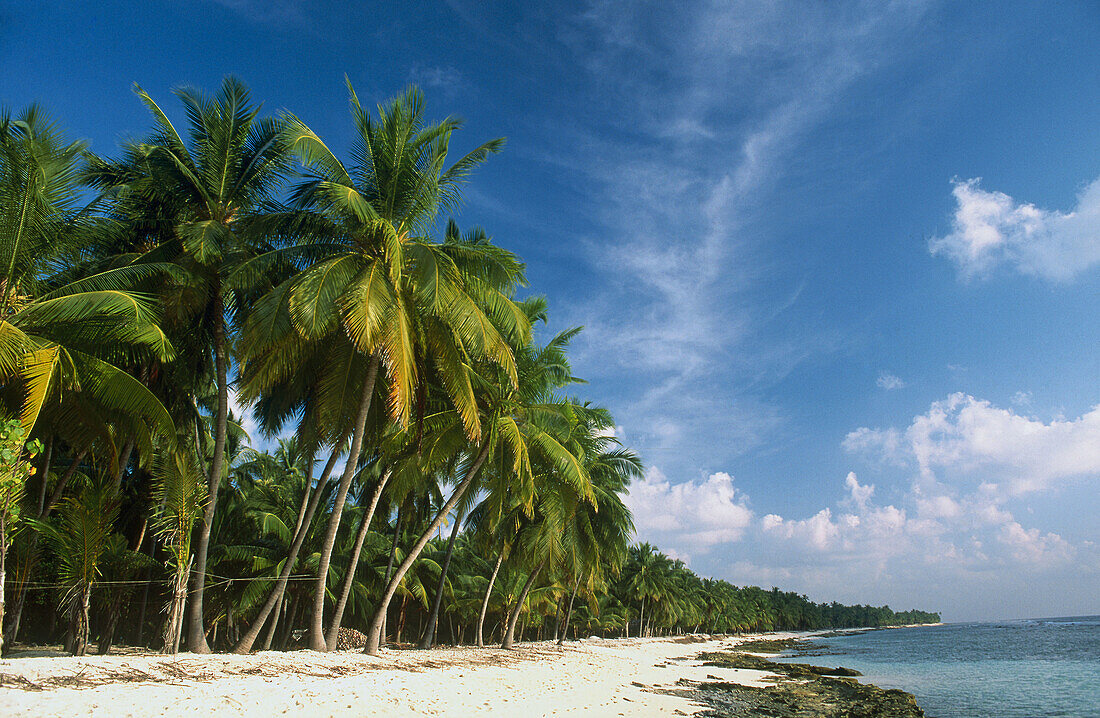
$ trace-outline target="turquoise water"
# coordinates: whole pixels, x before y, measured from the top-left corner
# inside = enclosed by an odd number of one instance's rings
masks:
[[[1100,718],[1100,616],[1086,616],[890,629],[816,640],[823,650],[818,654],[791,660],[822,665],[841,665],[862,671],[865,681],[887,688],[899,688],[915,695],[919,704],[931,718],[1035,718],[1044,717]]]

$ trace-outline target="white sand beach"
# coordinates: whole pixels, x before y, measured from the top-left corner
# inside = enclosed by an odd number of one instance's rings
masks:
[[[133,655],[10,658],[0,661],[0,714],[7,716],[260,716],[289,715],[330,716],[435,716],[506,715],[530,718],[537,716],[642,716],[691,715],[703,707],[684,697],[660,693],[683,679],[694,681],[712,679],[755,685],[765,674],[759,671],[705,667],[694,659],[700,652],[731,647],[753,637],[735,638],[590,639],[559,646],[551,642],[525,643],[510,652],[494,648],[439,648],[431,650],[386,650],[376,659],[357,652],[261,652],[249,656],[181,654],[177,656]],[[795,634],[768,634],[778,638]]]

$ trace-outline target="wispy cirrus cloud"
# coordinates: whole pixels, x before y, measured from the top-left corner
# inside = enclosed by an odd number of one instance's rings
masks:
[[[835,346],[836,338],[824,332],[788,343],[749,341],[799,296],[794,286],[761,291],[762,284],[774,278],[765,235],[760,234],[760,214],[771,192],[781,187],[787,166],[809,132],[831,117],[849,87],[887,62],[898,45],[893,39],[913,26],[925,11],[922,3],[812,10],[792,2],[695,3],[691,8],[625,8],[619,3],[596,2],[562,29],[561,36],[588,72],[590,85],[616,118],[616,129],[577,136],[575,144],[585,162],[560,161],[582,174],[593,188],[603,234],[589,240],[590,265],[605,278],[602,294],[568,306],[568,320],[588,326],[578,343],[578,372],[589,378],[613,377],[638,390],[618,412],[644,446],[677,451],[661,439],[658,423],[682,426],[679,458],[665,463],[672,475],[689,466],[697,445],[726,446],[733,454],[754,447],[784,422],[780,408],[761,398],[760,387],[779,378],[807,357]]]
[[[876,381],[876,385],[881,388],[887,390],[894,390],[906,387],[906,384],[901,378],[887,371],[881,371]]]

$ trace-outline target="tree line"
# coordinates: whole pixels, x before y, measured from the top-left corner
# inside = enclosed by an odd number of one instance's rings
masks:
[[[579,387],[566,353],[578,327],[538,341],[549,312],[546,299],[526,292],[525,264],[478,226],[463,230],[453,219],[470,173],[504,145],[495,138],[454,159],[450,150],[460,120],[429,121],[416,87],[368,111],[348,82],[353,142],[342,158],[292,112],[265,117],[242,83],[228,77],[214,96],[189,88],[174,91],[185,120],[180,130],[149,93],[134,87],[151,116],[152,130],[108,158],[91,153],[37,107],[0,113],[0,610],[4,639],[56,640],[80,655],[94,638],[101,653],[120,640],[173,652],[303,647],[328,651],[361,634],[365,650],[376,654],[383,640],[511,643],[519,637],[805,628],[938,620],[935,614],[809,603],[804,597],[701,579],[645,544],[630,546],[634,523],[621,497],[643,468],[638,456],[615,440],[610,412],[571,394]],[[248,436],[233,406],[248,412],[259,436]]]

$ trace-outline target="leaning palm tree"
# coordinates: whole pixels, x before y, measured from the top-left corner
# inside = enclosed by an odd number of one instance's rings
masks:
[[[590,409],[587,404],[574,443],[574,452],[580,455],[593,485],[595,500],[577,505],[571,520],[566,524],[562,539],[565,551],[564,571],[573,578],[573,586],[559,634],[559,644],[563,643],[569,627],[574,601],[583,580],[587,594],[593,597],[612,575],[617,575],[627,556],[630,538],[634,531],[632,514],[622,501],[622,496],[632,480],[642,476],[642,465],[637,455],[621,446],[618,440],[606,433],[613,425],[610,414],[601,409]]]
[[[554,435],[571,421],[570,405],[555,398],[551,392],[574,381],[561,345],[553,343],[550,347],[536,348],[526,342],[515,349],[519,381],[513,384],[508,376],[493,365],[483,365],[478,379],[479,395],[478,403],[484,417],[482,423],[486,428],[478,442],[471,442],[464,430],[464,418],[457,409],[444,410],[430,418],[434,429],[432,444],[423,450],[430,462],[460,454],[454,489],[431,523],[413,546],[385,589],[367,634],[366,653],[376,654],[381,640],[380,631],[388,606],[398,584],[435,532],[473,486],[487,460],[497,451],[503,451],[513,476],[529,497],[533,484],[532,455],[539,457],[557,472],[562,481],[574,486],[582,495],[592,497],[587,475],[576,458]],[[545,305],[540,298],[523,303],[521,308],[529,319],[543,316]]]
[[[251,357],[244,360],[244,373],[256,378],[250,400],[270,390],[317,351],[340,352],[341,361],[327,362],[327,372],[315,379],[320,392],[327,392],[339,418],[337,435],[351,439],[323,546],[315,591],[311,648],[325,650],[323,615],[328,567],[348,492],[355,475],[375,391],[384,393],[389,417],[403,427],[410,422],[424,368],[430,363],[463,419],[467,435],[477,437],[481,430],[468,365],[472,358],[493,360],[515,378],[514,360],[507,339],[527,336],[529,326],[508,295],[522,279],[522,266],[507,253],[429,241],[428,235],[440,211],[457,207],[462,182],[472,169],[502,145],[500,139],[481,145],[447,168],[450,136],[462,124],[452,117],[434,125],[425,124],[422,94],[414,89],[380,109],[377,121],[366,112],[348,84],[356,131],[351,164],[346,166],[298,118],[289,118],[288,144],[300,155],[312,174],[293,191],[293,205],[256,223],[268,232],[300,238],[299,245],[262,256],[242,269],[241,277],[262,276],[270,265],[299,262],[307,268],[271,291],[257,307],[251,327],[246,331]],[[358,399],[349,415],[344,409],[348,395]],[[343,450],[342,442],[333,441],[334,454]]]
[[[158,213],[148,221],[170,226],[172,232],[160,234],[159,255],[186,270],[188,279],[168,308],[169,320],[184,324],[202,337],[212,361],[217,392],[213,431],[214,446],[207,476],[209,501],[200,526],[194,567],[188,645],[193,652],[209,652],[204,632],[203,602],[210,534],[218,491],[224,471],[228,413],[230,318],[245,313],[261,282],[247,286],[228,279],[245,261],[272,248],[266,236],[250,230],[248,220],[277,190],[292,161],[279,120],[258,117],[260,108],[252,103],[242,82],[229,76],[213,99],[194,89],[178,89],[175,94],[183,104],[191,127],[186,141],[153,99],[138,86],[135,91],[154,117],[154,130],[147,142],[126,144],[122,162],[94,161],[90,176],[94,184],[120,193],[127,200],[147,205]]]

